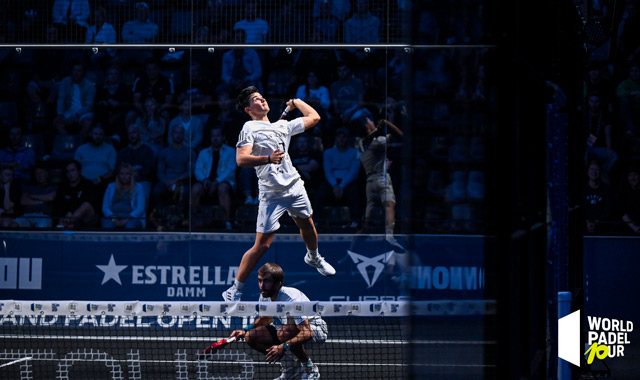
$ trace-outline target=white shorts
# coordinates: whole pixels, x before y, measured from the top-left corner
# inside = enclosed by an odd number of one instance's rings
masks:
[[[291,217],[300,218],[309,218],[313,213],[310,201],[302,180],[297,180],[295,184],[289,189],[283,192],[271,191],[260,191],[259,198],[259,205],[256,226],[256,231],[262,233],[268,233],[276,231],[280,226],[278,221],[286,210]]]

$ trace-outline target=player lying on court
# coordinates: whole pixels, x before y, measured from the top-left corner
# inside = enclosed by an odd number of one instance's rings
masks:
[[[250,347],[264,354],[267,361],[272,363],[280,362],[282,373],[278,380],[293,379],[319,379],[320,375],[317,366],[311,361],[306,349],[312,345],[324,343],[327,337],[327,324],[321,317],[288,317],[286,321],[276,317],[268,317],[262,316],[241,330],[234,330],[229,338],[244,339]],[[283,302],[305,302],[310,300],[303,292],[295,288],[283,286],[284,273],[281,267],[273,263],[266,263],[258,271],[258,279],[261,295],[259,302],[266,302],[274,301]]]
[[[293,165],[288,153],[291,137],[315,126],[320,120],[320,116],[311,106],[299,99],[291,99],[286,102],[288,110],[298,109],[303,116],[290,121],[281,119],[272,124],[268,118],[269,106],[267,102],[253,85],[242,90],[237,99],[237,107],[247,113],[252,119],[244,124],[237,143],[236,158],[239,167],[255,167],[258,178],[259,200],[255,243],[243,256],[233,285],[222,294],[224,300],[228,302],[241,300],[244,283],[261,258],[271,245],[275,232],[280,226],[278,220],[286,210],[300,229],[300,234],[307,248],[307,252],[304,261],[315,268],[324,276],[335,276],[335,269],[318,254],[318,235],[312,219],[313,211],[301,177]]]

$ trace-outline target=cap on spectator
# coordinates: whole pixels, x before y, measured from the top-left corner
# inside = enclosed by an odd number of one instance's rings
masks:
[[[347,136],[350,136],[350,134],[349,130],[345,127],[341,127],[336,130],[336,137],[339,134],[343,134]]]

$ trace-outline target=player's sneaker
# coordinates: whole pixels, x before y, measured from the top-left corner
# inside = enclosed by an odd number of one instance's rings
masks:
[[[228,289],[222,293],[222,296],[225,302],[231,302],[240,301],[242,296],[242,292],[236,288],[235,284]]]
[[[302,371],[302,375],[299,379],[303,380],[319,379],[321,377],[320,376],[318,368],[314,363],[313,365],[308,367],[304,365],[302,366],[301,367]]]
[[[336,273],[335,269],[328,263],[327,263],[323,257],[317,254],[315,258],[312,257],[308,251],[304,258],[305,263],[311,266],[316,268],[321,275],[326,276],[334,276]]]
[[[303,370],[301,366],[299,361],[295,361],[295,364],[291,366],[287,366],[281,363],[280,362],[281,370],[281,375],[273,380],[286,380],[299,379],[301,374]]]

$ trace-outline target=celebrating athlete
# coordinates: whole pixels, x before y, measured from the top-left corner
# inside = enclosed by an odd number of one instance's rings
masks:
[[[280,362],[282,373],[277,379],[320,379],[318,368],[311,360],[306,350],[311,345],[324,343],[327,337],[327,324],[321,317],[287,317],[285,321],[278,318],[262,316],[241,330],[234,330],[229,338],[245,339],[248,345],[260,352],[265,354],[265,359],[270,363]],[[266,263],[258,271],[258,279],[261,295],[259,302],[266,302],[274,301],[283,302],[304,302],[309,300],[305,294],[296,288],[283,286],[284,273],[281,267],[273,263]],[[297,362],[290,354],[298,358]]]
[[[293,165],[288,153],[291,137],[315,126],[320,120],[320,116],[311,106],[299,99],[291,99],[286,102],[288,110],[298,109],[303,116],[290,121],[281,119],[272,124],[268,118],[269,106],[267,102],[253,85],[242,90],[237,99],[237,107],[247,113],[252,119],[244,124],[237,143],[236,158],[239,167],[255,167],[258,178],[259,200],[255,243],[243,256],[233,285],[222,294],[224,300],[228,302],[240,300],[245,282],[253,269],[270,246],[273,240],[275,231],[280,227],[278,220],[287,211],[299,228],[301,236],[307,248],[307,252],[304,261],[315,268],[324,276],[335,276],[335,270],[318,252],[318,236],[312,218],[313,211],[301,177]]]

